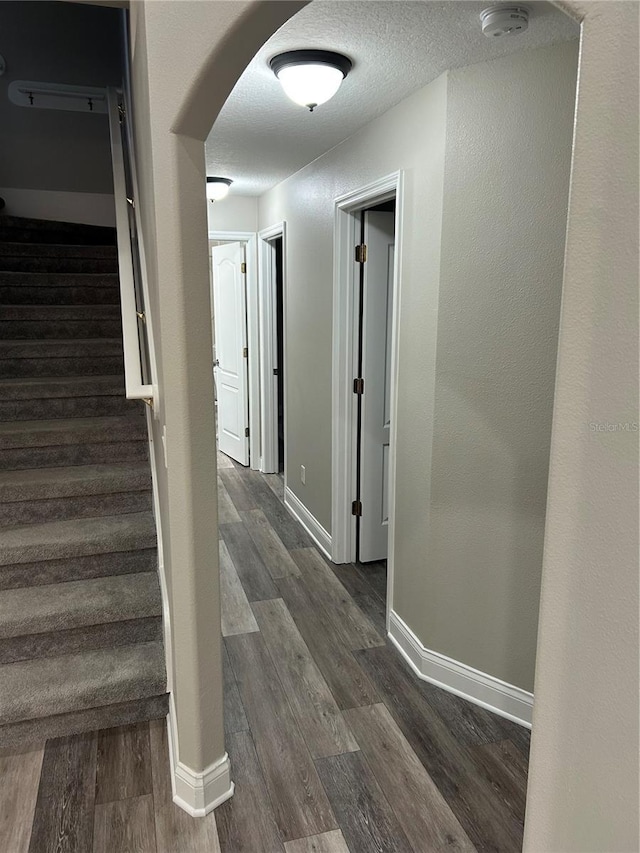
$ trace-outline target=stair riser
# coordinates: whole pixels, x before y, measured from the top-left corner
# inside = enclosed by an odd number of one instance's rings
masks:
[[[0,257],[18,257],[57,258],[62,257],[67,258],[106,259],[117,260],[117,250],[115,246],[105,246],[75,245],[66,243],[61,245],[28,243],[8,243],[0,243]]]
[[[43,287],[85,287],[89,288],[98,287],[118,286],[118,273],[77,273],[40,271],[42,272],[6,271],[1,270],[2,263],[0,259],[0,285],[19,287],[26,286]]]
[[[102,338],[113,338],[122,335],[122,325],[120,319],[111,320],[51,320],[26,320],[0,321],[0,340],[44,340]]]
[[[74,376],[81,376],[94,375],[98,376],[117,375],[123,373],[123,356],[110,356],[112,357],[38,358],[0,359],[0,377],[5,379],[16,378],[22,378]]]
[[[27,524],[34,524],[76,518],[98,517],[147,511],[152,509],[151,491],[139,491],[137,492],[121,493],[25,501],[2,502],[0,497],[0,527]]]
[[[119,287],[112,285],[104,286],[64,286],[60,287],[54,286],[39,287],[32,285],[26,284],[22,285],[0,285],[0,303],[7,305],[85,305],[91,304],[104,305],[119,305],[120,294]]]
[[[0,271],[63,273],[117,273],[118,269],[116,258],[78,258],[63,256],[58,257],[54,256],[43,257],[27,256],[14,256],[0,255]]]
[[[0,374],[2,370],[2,364],[4,359],[45,359],[60,358],[64,359],[75,358],[90,358],[123,357],[123,347],[121,338],[107,339],[68,341],[0,341]]]
[[[169,708],[169,694],[164,695],[77,712],[0,726],[0,748],[13,750],[36,743],[41,743],[48,739],[78,734],[86,732],[132,724],[149,720],[163,719],[167,716]]]
[[[148,445],[146,441],[121,442],[109,443],[88,443],[80,445],[61,445],[6,449],[0,451],[0,470],[20,470],[29,468],[56,467],[74,465],[135,461],[143,461],[148,459]]]
[[[158,642],[162,640],[162,620],[160,616],[95,625],[63,631],[56,631],[10,638],[0,639],[0,665],[25,660],[54,657],[58,655],[71,654],[94,649],[115,647],[147,642]]]
[[[104,245],[111,247],[114,242],[114,233],[109,229],[105,229],[106,233],[79,231],[71,232],[67,229],[59,228],[26,228],[1,226],[0,231],[0,242],[39,244],[50,244],[65,245],[63,244],[94,246]]]
[[[0,422],[62,418],[77,418],[101,416],[121,416],[137,414],[144,415],[144,405],[139,401],[128,400],[122,395],[116,396],[98,396],[55,398],[41,398],[29,400],[16,400],[0,401]]]
[[[33,563],[14,564],[0,567],[0,590],[43,585],[101,577],[151,571],[157,570],[157,552],[155,548],[148,548],[134,551],[116,552],[66,559],[44,561]]]

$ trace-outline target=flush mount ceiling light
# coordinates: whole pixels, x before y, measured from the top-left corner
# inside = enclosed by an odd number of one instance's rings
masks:
[[[306,107],[312,112],[315,107],[326,102],[336,94],[343,80],[352,68],[352,61],[343,55],[334,52],[321,50],[296,50],[280,54],[272,58],[268,64],[280,82],[286,94],[294,103]]]
[[[225,198],[228,194],[232,180],[230,179],[219,177],[207,177],[206,180],[207,184],[206,189],[207,198],[212,201],[219,201]]]

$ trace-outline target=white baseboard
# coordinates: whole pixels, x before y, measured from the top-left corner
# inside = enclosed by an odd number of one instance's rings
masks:
[[[425,648],[418,638],[396,612],[390,611],[389,637],[417,675],[422,679],[470,701],[475,704],[526,727],[531,728],[533,701],[533,694],[443,655]]]
[[[3,213],[7,215],[32,218],[111,227],[115,226],[114,194],[53,191],[0,187],[0,195],[6,203]]]
[[[331,560],[332,541],[331,536],[310,512],[288,486],[285,489],[284,501],[285,505],[289,511],[305,529],[316,543],[322,552]]]
[[[221,759],[201,772],[197,772],[178,761],[174,774],[175,782],[175,792],[173,798],[173,802],[193,817],[204,817],[232,796],[234,792],[234,784],[231,780],[231,770],[228,756],[226,753]]]
[[[232,796],[234,792],[234,784],[231,780],[231,771],[230,762],[227,754],[203,771],[199,772],[194,771],[177,759],[177,740],[175,706],[173,694],[171,694],[167,719],[168,738],[173,802],[192,817],[204,817]]]

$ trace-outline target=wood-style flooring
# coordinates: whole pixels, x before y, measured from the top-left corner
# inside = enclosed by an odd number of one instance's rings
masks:
[[[246,470],[219,454],[219,501],[225,729],[236,789],[234,797],[205,819],[192,819],[172,803],[166,728],[160,721],[47,741],[15,754],[0,754],[0,853],[377,853],[433,853],[443,851],[510,853],[521,850],[530,734],[526,730],[416,678],[385,637],[385,565],[332,566],[282,504],[283,479]]]

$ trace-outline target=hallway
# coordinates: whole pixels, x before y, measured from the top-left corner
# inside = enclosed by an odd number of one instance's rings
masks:
[[[16,755],[0,754],[0,849],[12,852],[121,853],[129,849],[145,853],[355,853],[456,850],[509,852],[521,850],[529,739],[527,730],[417,679],[384,637],[384,566],[330,566],[281,502],[282,480],[278,475],[263,475],[238,466],[219,453],[219,507],[225,679],[225,730],[236,788],[234,797],[204,819],[193,820],[171,802],[166,726],[159,721],[53,740]]]
[[[505,852],[521,850],[529,739],[527,730],[416,678],[384,636],[386,580],[383,566],[331,566],[282,504],[282,477],[251,472],[219,454],[219,495],[225,679],[225,723],[236,788],[235,796],[215,812],[222,851],[283,851],[287,853],[398,851],[480,850]],[[325,834],[322,842],[307,837]]]

